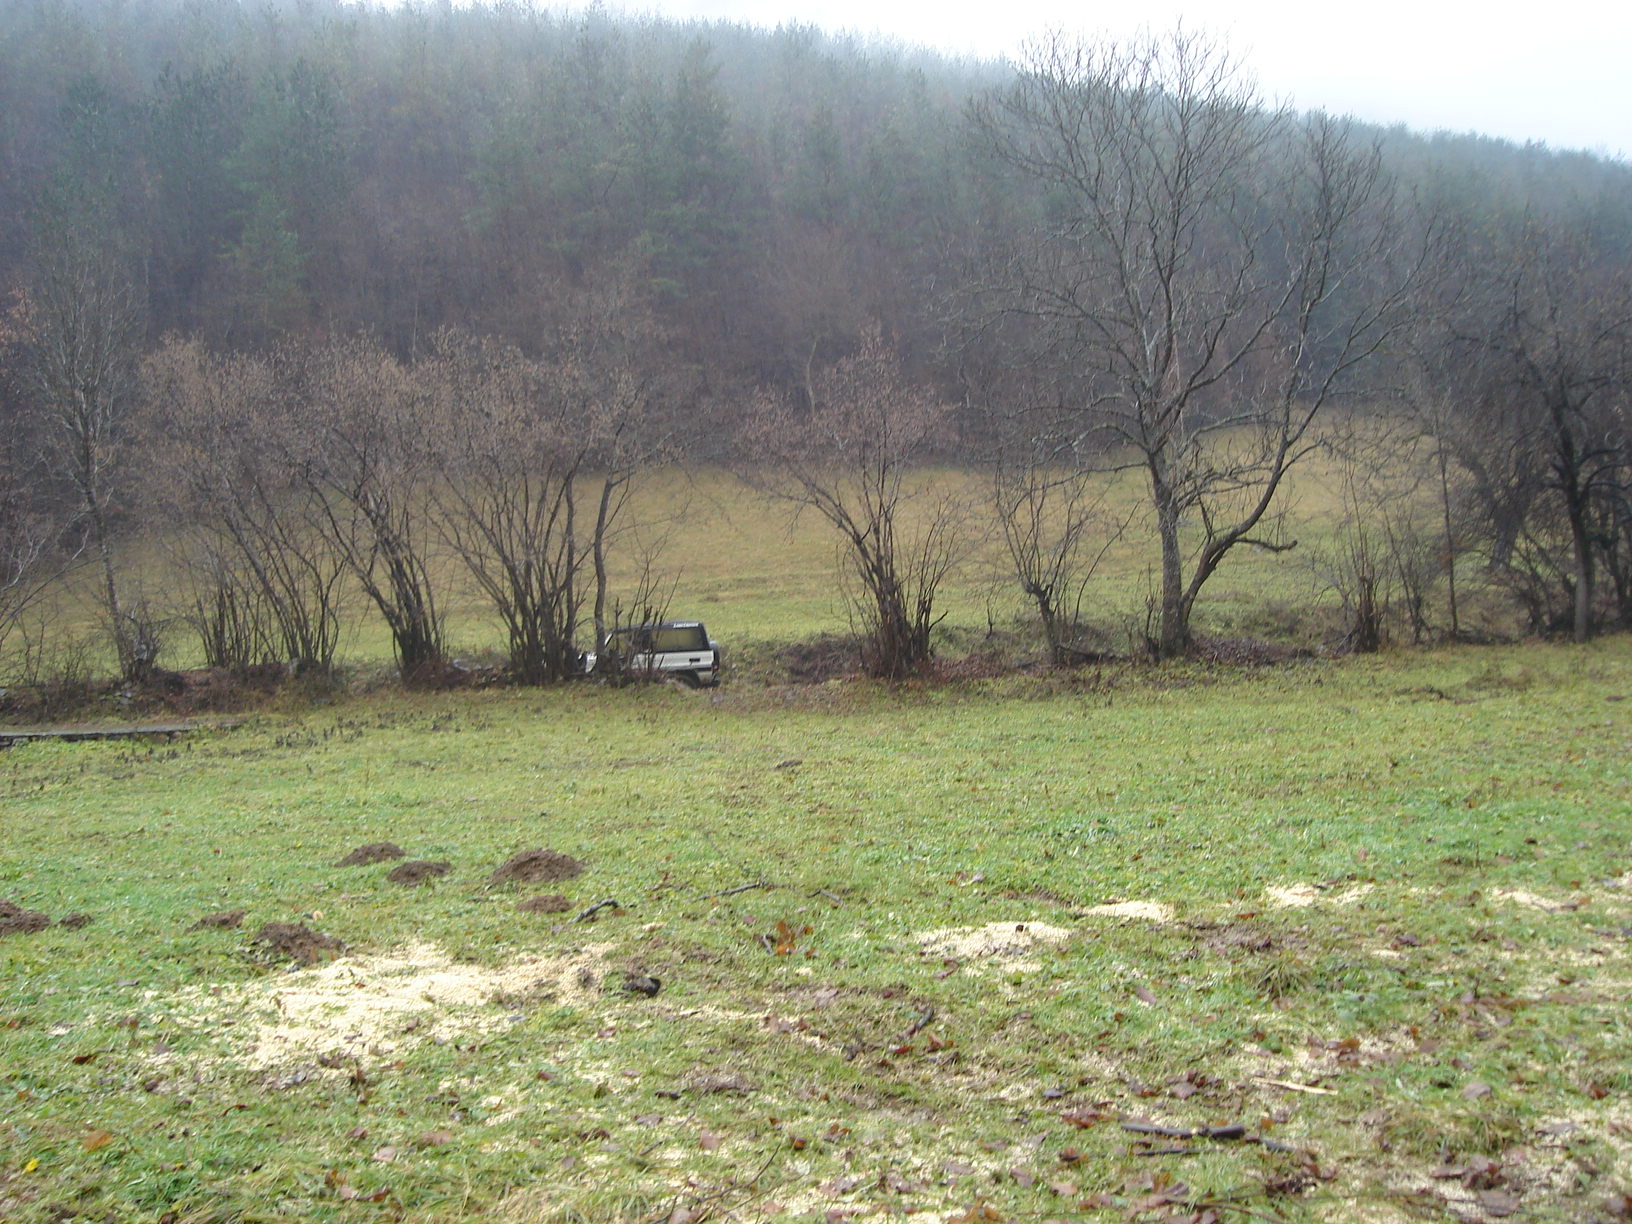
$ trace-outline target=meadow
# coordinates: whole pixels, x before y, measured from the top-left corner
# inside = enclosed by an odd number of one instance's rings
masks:
[[[1614,636],[1585,647],[1530,643],[1229,667],[1193,663],[1022,671],[888,687],[852,677],[809,686],[744,673],[714,692],[647,686],[288,697],[232,725],[167,742],[28,743],[0,755],[0,954],[0,1221],[494,1221],[535,1224],[914,1218],[946,1224],[1016,1221],[1623,1220],[1632,1209],[1632,1042],[1625,1007],[1632,919],[1631,641]],[[698,567],[673,611],[704,616],[718,638],[772,641],[843,626],[820,538],[781,539],[744,524],[739,574]],[[969,579],[951,628],[976,633],[988,617]],[[344,866],[355,850],[387,843],[403,856]],[[508,879],[503,869],[531,851],[539,876]]]

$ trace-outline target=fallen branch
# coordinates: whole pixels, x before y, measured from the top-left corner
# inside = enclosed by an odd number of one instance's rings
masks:
[[[1338,1095],[1337,1090],[1264,1077],[1254,1077],[1254,1081],[1258,1083],[1287,1090],[1310,1094],[1325,1095]]]
[[[820,888],[807,895],[812,898],[819,896],[830,900],[834,905],[842,907],[843,903],[840,898],[830,891],[824,888]]]
[[[762,880],[753,882],[718,892],[700,895],[697,899],[702,900],[726,897],[761,888],[769,889],[773,886]]]
[[[1168,1127],[1141,1120],[1123,1120],[1120,1124],[1123,1130],[1135,1133],[1180,1139],[1208,1138],[1222,1140],[1243,1140],[1248,1136],[1245,1124],[1232,1124],[1227,1126],[1194,1128]]]
[[[1231,1124],[1222,1126],[1191,1128],[1162,1126],[1145,1120],[1122,1120],[1120,1127],[1125,1131],[1182,1140],[1207,1139],[1222,1141],[1236,1141],[1259,1145],[1270,1151],[1294,1154],[1299,1150],[1286,1144],[1250,1133],[1244,1124]],[[1163,1154],[1154,1151],[1146,1154]]]
[[[596,903],[583,911],[574,919],[574,923],[581,923],[591,920],[601,910],[610,908],[614,909],[621,908],[617,900],[612,898],[606,898]]]
[[[1201,1149],[1186,1146],[1172,1145],[1161,1147],[1145,1146],[1147,1141],[1137,1141],[1130,1145],[1130,1155],[1142,1157],[1175,1155],[1180,1156],[1198,1155]]]
[[[934,1020],[936,1014],[934,1007],[928,1007],[903,1034],[903,1040],[912,1038]]]

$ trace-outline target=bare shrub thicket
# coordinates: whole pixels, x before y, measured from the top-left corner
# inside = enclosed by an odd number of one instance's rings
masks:
[[[436,425],[430,389],[414,370],[371,341],[353,339],[294,349],[287,354],[290,386],[288,448],[291,467],[311,497],[320,532],[389,627],[399,671],[407,679],[434,674],[445,661],[444,620],[438,604],[428,513],[431,490],[438,474],[437,458],[428,444]]]
[[[863,666],[873,675],[895,679],[909,674],[929,660],[937,594],[960,557],[965,507],[923,478],[922,465],[945,446],[952,413],[946,405],[907,378],[898,357],[876,329],[863,336],[858,353],[814,374],[811,383],[812,404],[782,398],[761,405],[749,447],[759,464],[749,477],[771,496],[795,508],[817,512],[841,537],[845,570],[854,585],[850,601],[863,642]]]
[[[1632,585],[1627,563],[1629,437],[1625,397],[1632,380],[1632,291],[1622,270],[1599,257],[1586,218],[1514,216],[1493,227],[1463,294],[1438,322],[1442,335],[1426,367],[1432,393],[1449,406],[1438,414],[1444,449],[1462,476],[1465,544],[1483,558],[1488,577],[1521,608],[1532,631],[1567,633],[1579,642],[1591,637],[1609,616],[1625,622]]]
[[[1309,564],[1319,585],[1337,594],[1342,624],[1336,647],[1345,651],[1370,654],[1401,634],[1420,644],[1434,633],[1434,602],[1442,590],[1450,590],[1451,556],[1446,549],[1439,506],[1430,482],[1433,440],[1411,419],[1380,417],[1357,422],[1329,441],[1338,505],[1331,544],[1311,550]]]
[[[39,416],[38,449],[52,476],[72,491],[76,511],[73,524],[98,571],[97,601],[124,679],[139,680],[156,661],[158,633],[143,601],[128,596],[120,566],[117,525],[129,451],[128,418],[134,403],[134,375],[141,322],[140,298],[126,263],[104,236],[64,220],[41,239],[23,318],[26,330],[19,348],[23,378]]]
[[[1086,654],[1078,640],[1083,619],[1086,590],[1105,555],[1126,530],[1131,512],[1115,513],[1109,502],[1110,481],[1100,474],[1087,472],[1056,460],[1051,454],[1008,453],[1000,457],[992,469],[991,504],[1009,559],[1013,578],[1037,612],[1051,663],[1068,664]]]
[[[5,425],[0,431],[0,677],[7,677],[13,670],[6,655],[7,640],[18,630],[31,609],[76,559],[65,537],[68,515],[51,493],[45,467],[40,461],[30,420],[17,389],[3,376],[14,367],[27,333],[21,298],[16,298],[0,315],[0,415]]]
[[[168,544],[185,616],[197,634],[209,666],[239,668],[275,661],[324,671],[332,666],[340,634],[347,560],[322,531],[312,489],[297,478],[289,432],[300,418],[290,410],[288,385],[279,361],[247,355],[212,356],[199,341],[172,338],[148,359],[143,370],[147,425],[164,443],[150,447],[154,469],[153,491],[177,527]]]
[[[441,477],[434,485],[429,506],[438,537],[461,562],[498,615],[506,633],[509,669],[516,680],[532,684],[561,679],[575,668],[574,638],[583,593],[579,579],[590,541],[590,522],[580,522],[579,485],[591,449],[565,393],[550,371],[504,344],[444,333],[415,369],[431,389],[437,408],[434,447]]]

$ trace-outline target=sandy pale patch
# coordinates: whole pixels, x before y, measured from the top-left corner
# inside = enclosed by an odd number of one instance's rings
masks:
[[[1510,902],[1523,907],[1556,913],[1572,911],[1580,908],[1582,902],[1578,899],[1554,899],[1522,889],[1497,888],[1493,890],[1491,895],[1496,899]]]
[[[1265,895],[1269,905],[1274,908],[1302,908],[1320,904],[1342,906],[1354,904],[1375,890],[1375,885],[1370,883],[1357,884],[1345,889],[1337,890],[1304,883],[1285,886],[1270,886],[1265,889]]]
[[[1101,917],[1140,919],[1161,923],[1172,922],[1173,915],[1170,908],[1157,902],[1145,900],[1130,900],[1102,904],[1089,908],[1086,912],[1091,915]]]
[[[1072,934],[1069,930],[1038,922],[999,922],[977,927],[950,928],[919,933],[914,937],[925,953],[951,959],[1003,959],[1025,956],[1041,947],[1063,943]]]
[[[202,1026],[220,1025],[233,1044],[235,1061],[263,1069],[319,1058],[372,1061],[389,1056],[403,1046],[497,1028],[507,1023],[521,1001],[548,997],[572,1004],[600,991],[605,946],[587,947],[552,957],[530,957],[495,967],[458,963],[428,942],[377,956],[346,956],[326,965],[235,986],[194,989],[168,1000],[175,1016]]]

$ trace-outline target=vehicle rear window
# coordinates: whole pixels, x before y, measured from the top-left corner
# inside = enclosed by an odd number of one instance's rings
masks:
[[[668,627],[657,629],[654,633],[654,649],[658,651],[688,651],[705,650],[709,647],[705,628],[700,625],[682,627]]]

